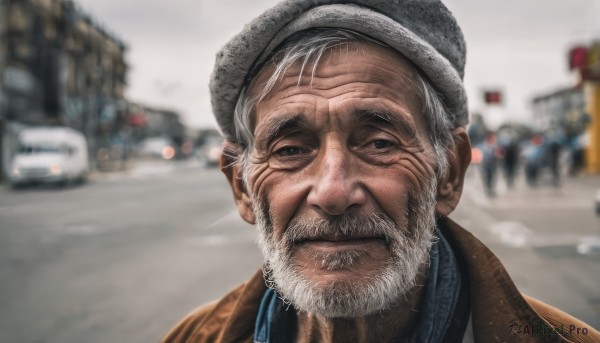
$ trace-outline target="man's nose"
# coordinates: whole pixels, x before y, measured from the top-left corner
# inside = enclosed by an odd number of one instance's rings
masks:
[[[366,196],[364,191],[359,182],[355,171],[353,170],[346,152],[338,148],[325,152],[319,163],[316,167],[316,176],[312,187],[307,199],[308,204],[325,214],[332,215],[341,215],[351,208],[359,206],[365,202]]]

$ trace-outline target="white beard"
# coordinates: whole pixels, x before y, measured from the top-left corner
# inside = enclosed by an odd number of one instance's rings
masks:
[[[286,303],[291,303],[296,309],[314,313],[327,317],[358,317],[385,310],[402,300],[406,293],[414,287],[420,268],[429,261],[428,256],[434,238],[436,179],[429,183],[427,190],[415,197],[409,197],[405,214],[405,227],[399,227],[384,213],[376,213],[367,216],[345,215],[340,219],[303,220],[299,218],[292,219],[280,241],[276,242],[273,235],[272,221],[267,204],[254,200],[254,210],[259,228],[258,243],[264,257],[264,273],[269,287],[274,288]],[[344,281],[322,283],[311,281],[299,272],[292,258],[294,242],[301,238],[316,237],[337,232],[348,233],[368,233],[385,237],[390,250],[390,259],[375,277],[348,282]],[[321,260],[321,267],[325,269],[336,269],[355,264],[362,257],[359,251],[344,251],[338,253],[317,255]]]

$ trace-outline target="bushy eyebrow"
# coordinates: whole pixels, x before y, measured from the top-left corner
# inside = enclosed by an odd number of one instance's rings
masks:
[[[302,113],[298,113],[298,114],[287,117],[281,118],[276,118],[269,121],[266,125],[267,129],[267,133],[257,142],[261,146],[267,146],[271,144],[273,140],[277,138],[282,131],[288,131],[298,129],[307,126],[306,119]]]
[[[404,115],[392,113],[393,112],[369,109],[365,110],[360,109],[352,112],[351,115],[354,122],[363,124],[370,123],[390,128],[408,137],[414,137],[416,133],[416,128],[413,122],[409,121]],[[298,113],[294,115],[270,119],[266,124],[266,134],[257,141],[257,145],[263,147],[268,147],[283,131],[291,131],[305,128],[310,126],[304,114]]]
[[[373,123],[385,126],[389,126],[400,133],[409,137],[414,137],[416,133],[416,128],[413,122],[406,119],[404,115],[396,114],[386,111],[374,110],[370,109],[368,110],[357,110],[353,112],[353,116],[355,116],[356,120],[363,123]]]

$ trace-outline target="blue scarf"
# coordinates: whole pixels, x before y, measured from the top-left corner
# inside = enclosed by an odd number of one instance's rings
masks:
[[[421,306],[418,324],[409,341],[417,343],[434,342],[461,342],[470,312],[470,307],[467,283],[464,279],[459,267],[456,257],[450,245],[440,231],[435,232],[439,238],[432,246],[430,254],[430,264],[426,288]]]
[[[411,337],[410,342],[418,343],[427,342],[460,342],[468,320],[470,309],[467,283],[463,280],[458,263],[450,245],[441,233],[436,230],[436,234],[439,238],[432,246],[430,254],[430,264],[426,288],[424,292],[419,321]],[[267,288],[261,302],[255,324],[254,343],[269,343],[290,342],[294,340],[295,331],[296,312],[288,306],[286,306],[273,289]]]

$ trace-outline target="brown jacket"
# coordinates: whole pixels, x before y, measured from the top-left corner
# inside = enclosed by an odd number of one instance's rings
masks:
[[[463,260],[468,274],[471,300],[473,336],[476,342],[600,342],[600,333],[590,326],[559,310],[540,301],[523,295],[519,292],[498,258],[482,243],[470,233],[448,218],[443,218],[439,224],[454,250]],[[252,342],[255,319],[265,288],[262,272],[258,271],[249,281],[235,289],[220,300],[203,306],[191,313],[162,338],[164,343],[227,342]]]

